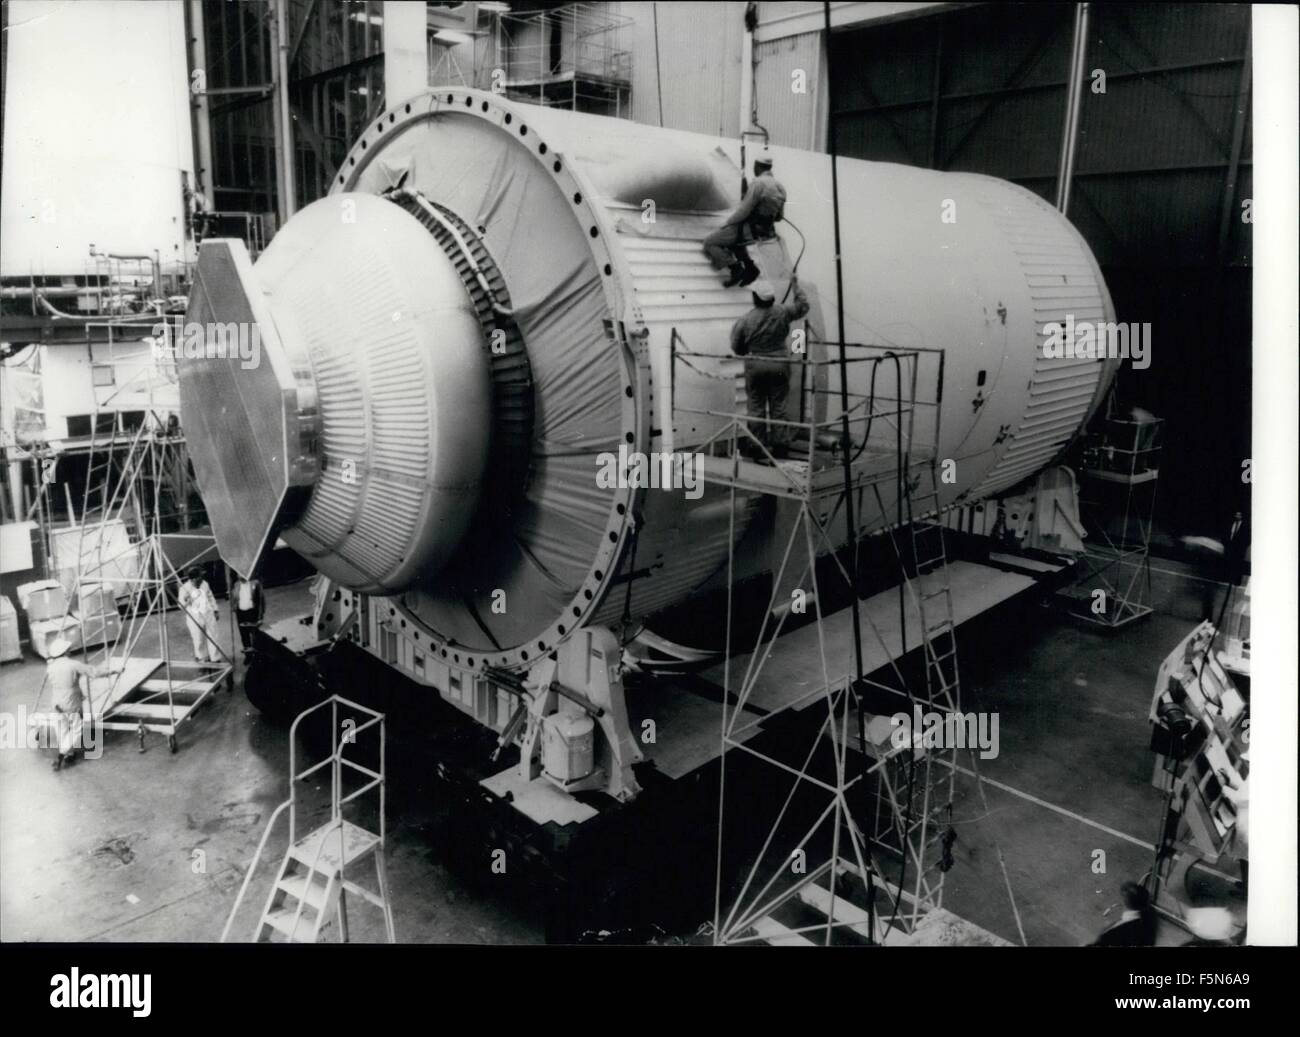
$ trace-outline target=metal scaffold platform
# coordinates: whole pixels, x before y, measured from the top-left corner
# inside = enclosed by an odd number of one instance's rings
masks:
[[[718,860],[714,933],[716,944],[898,944],[922,940],[922,927],[943,918],[943,887],[951,856],[956,753],[951,744],[933,745],[916,729],[900,738],[891,715],[916,710],[954,718],[961,708],[951,576],[941,519],[936,466],[943,351],[813,342],[810,356],[787,360],[798,371],[799,422],[676,406],[673,413],[711,422],[714,431],[701,445],[707,479],[729,489],[733,521],[744,498],[759,494],[784,500],[786,530],[766,614],[774,617],[747,647],[733,643],[734,600],[729,589],[726,660],[712,675],[724,686]],[[789,787],[777,813],[759,823],[766,833],[756,854],[727,862],[733,815],[755,812],[753,791],[728,787],[729,762],[736,752],[756,762],[773,789]],[[900,580],[896,590],[869,597],[863,593],[859,557],[865,536],[888,536]],[[770,747],[762,736],[782,714],[805,722],[810,739],[802,756]],[[831,576],[851,592],[851,606],[835,615],[824,614],[817,558],[831,560]],[[848,368],[868,364],[869,395],[849,392]],[[792,445],[778,458],[769,447],[771,429],[784,425]],[[675,335],[673,364],[706,365],[706,355],[680,349]],[[902,659],[919,648],[924,679],[905,677]],[[953,916],[941,923],[947,933],[960,926],[977,933],[972,942],[1001,942]],[[737,536],[731,537],[727,586],[735,587]],[[811,620],[794,633],[784,633],[791,616],[806,610]],[[1033,581],[1005,573],[1016,585],[1005,598]],[[843,649],[843,626],[851,627],[852,654]]]
[[[143,752],[146,733],[160,734],[175,753],[179,729],[221,685],[233,689],[234,662],[205,626],[208,660],[177,659],[167,621],[173,590],[183,579],[162,545],[167,509],[187,506],[189,479],[185,441],[175,417],[178,410],[174,361],[166,350],[156,350],[150,363],[142,362],[137,350],[124,359],[116,353],[117,341],[110,326],[106,357],[95,363],[105,370],[109,392],[96,395],[87,450],[87,466],[79,516],[68,499],[70,527],[50,536],[61,543],[52,563],[67,591],[67,606],[58,626],[91,668],[84,711],[99,729],[136,732]],[[139,411],[139,419],[125,440],[115,422],[100,421],[101,414],[114,416],[124,400]],[[39,715],[45,703],[46,685],[43,681],[33,708]],[[125,325],[122,330],[139,334],[139,326]]]
[[[1150,555],[1164,421],[1155,417],[1139,421],[1109,417],[1085,440],[1081,456],[1082,491],[1079,498],[1080,514],[1088,533],[1080,574],[1063,593],[1071,616],[1107,629],[1121,628],[1152,613]]]

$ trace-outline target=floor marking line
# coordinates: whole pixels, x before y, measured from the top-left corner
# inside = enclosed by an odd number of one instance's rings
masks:
[[[990,778],[983,777],[978,780],[1067,817],[1148,850],[1154,853],[1154,845],[1059,806]],[[974,772],[946,761],[940,761],[968,777],[975,778]]]
[[[1156,848],[1154,844],[1149,843],[1081,815],[990,778],[982,777],[978,780],[1077,821],[1143,848],[1154,853]],[[1230,882],[1236,881],[1230,876],[1212,867],[1202,859],[1200,869]],[[940,762],[969,777],[976,778],[975,772],[940,759]],[[986,816],[992,815],[990,810]]]

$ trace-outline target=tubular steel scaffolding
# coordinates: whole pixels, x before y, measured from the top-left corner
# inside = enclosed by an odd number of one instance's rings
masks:
[[[188,503],[188,463],[183,435],[173,419],[179,407],[174,361],[169,342],[156,343],[145,363],[136,347],[125,357],[117,356],[114,331],[121,329],[137,347],[142,328],[138,325],[110,325],[105,359],[91,361],[112,375],[109,392],[95,394],[80,515],[75,513],[69,496],[69,528],[62,531],[69,550],[52,552],[60,581],[68,585],[67,604],[61,626],[69,630],[97,675],[90,678],[86,706],[94,723],[102,729],[136,731],[143,751],[146,730],[163,734],[174,753],[178,728],[222,682],[233,688],[233,662],[206,630],[204,634],[220,661],[193,662],[174,659],[168,627],[169,591],[181,578],[162,546],[165,507],[181,493]],[[142,413],[122,452],[123,437],[116,420],[117,408],[127,400]],[[42,681],[33,710],[39,714],[46,688]],[[154,633],[146,653],[143,642],[151,629]],[[109,425],[100,421],[101,414],[115,418]]]
[[[1162,447],[1163,419],[1136,421],[1110,417],[1105,420],[1100,431],[1087,436],[1082,450],[1080,511],[1088,536],[1082,561],[1083,571],[1063,593],[1071,616],[1108,629],[1123,627],[1151,613],[1151,575],[1149,558]]]
[[[959,683],[943,527],[922,519],[939,516],[936,471],[943,351],[813,342],[814,351],[837,358],[786,360],[800,369],[798,412],[812,419],[793,421],[674,406],[674,413],[709,419],[716,431],[700,445],[707,478],[730,489],[732,532],[728,563],[727,659],[725,664],[718,861],[714,937],[717,944],[839,942],[841,929],[851,931],[855,942],[887,943],[911,931],[926,911],[940,906],[948,863],[955,762],[952,749],[926,747],[919,737],[897,739],[887,715],[872,711],[885,701],[950,715],[959,709]],[[739,498],[753,493],[784,498],[796,507],[766,613],[780,618],[760,629],[738,682],[733,650],[736,519]],[[724,889],[728,759],[737,752],[759,761],[775,778],[792,780],[788,794],[737,891]],[[779,601],[799,553],[804,565],[795,586],[807,586],[816,626],[820,673],[808,690],[757,716],[746,707],[791,612]],[[865,535],[884,532],[890,537],[899,573],[899,640],[894,642],[860,608],[859,552]],[[819,553],[832,560],[833,570],[852,592],[854,667],[851,672],[831,672],[815,561]],[[786,758],[753,743],[777,716],[819,704],[825,712],[804,757]],[[881,682],[864,673],[862,639],[866,632],[883,648],[893,683]],[[689,352],[674,331],[672,364],[682,363],[699,375],[720,356]],[[924,691],[913,692],[899,662],[911,648],[923,648]],[[795,445],[784,461],[774,457],[761,432],[784,425]],[[849,366],[867,365],[869,394],[847,391]],[[888,906],[878,916],[875,897],[883,892]],[[839,400],[840,412],[827,417],[831,400]],[[818,921],[799,925],[813,911]]]
[[[621,45],[621,32],[634,23],[632,18],[612,12],[607,4],[570,3],[537,11],[499,15],[495,29],[496,42],[506,56],[506,94],[513,99],[577,111],[597,111],[620,118],[630,112],[631,74],[631,52]]]

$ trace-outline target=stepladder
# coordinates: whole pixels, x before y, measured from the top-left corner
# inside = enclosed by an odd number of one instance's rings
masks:
[[[289,841],[253,931],[253,942],[350,942],[360,931],[355,919],[349,919],[349,904],[378,909],[382,924],[382,941],[396,942],[392,904],[386,869],[384,715],[335,694],[301,713],[290,727],[290,795],[273,813],[262,836],[220,937],[223,943],[228,938],[270,838],[282,816],[288,816]],[[329,811],[323,822],[301,836],[298,829],[299,785],[329,769]],[[318,762],[297,770],[297,736],[303,721],[312,716],[318,722],[330,722],[330,753]],[[366,797],[372,798],[366,825],[345,815],[359,813]],[[365,941],[375,931],[372,912],[360,934]]]
[[[379,836],[342,819],[329,821],[290,846],[286,853],[260,919],[254,941],[319,943],[337,923],[337,942],[349,942],[347,898],[350,894],[382,910],[387,941],[395,942],[394,922],[388,892],[383,848]],[[370,890],[356,881],[354,875],[372,861],[376,887]]]

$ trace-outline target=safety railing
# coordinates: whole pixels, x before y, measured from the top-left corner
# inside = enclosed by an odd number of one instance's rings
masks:
[[[379,805],[378,844],[382,849],[386,845],[385,715],[341,696],[332,695],[300,713],[292,723],[289,733],[290,755],[289,759],[290,783],[289,797],[275,808],[262,835],[221,935],[220,942],[225,942],[245,897],[272,831],[282,815],[287,811],[289,820],[289,848],[297,844],[298,783],[329,766],[331,771],[330,820],[321,829],[321,835],[311,867],[314,872],[327,841],[336,830],[339,835],[339,881],[344,882],[345,855],[343,807],[378,788]],[[300,772],[297,768],[297,732],[304,719],[328,706],[331,711],[331,749],[328,756]],[[345,746],[358,744],[358,735],[377,726],[379,769],[376,771],[344,756]],[[346,795],[342,794],[343,770],[346,766],[370,779]],[[367,717],[361,724],[353,724],[341,739],[340,706]],[[302,910],[301,898],[292,928],[296,929]]]
[[[730,480],[725,465],[710,474],[749,486],[756,473],[740,466],[747,460],[771,467],[779,475],[764,479],[767,491],[802,497],[841,490],[846,477],[853,486],[897,476],[900,460],[906,469],[933,461],[938,442],[942,396],[944,353],[942,349],[889,347],[808,339],[809,354],[820,347],[827,356],[739,356],[690,351],[675,328],[670,339],[670,395],[674,424],[682,415],[705,419],[710,428],[697,443],[674,442],[678,449],[689,447],[709,457],[731,458]],[[704,368],[755,362],[789,367],[791,383],[798,377],[796,419],[685,404],[679,398],[679,379],[739,382],[741,371],[724,372]],[[788,442],[778,457],[770,445],[775,437]],[[795,466],[776,464],[781,460],[802,462]],[[918,411],[931,415],[918,424]],[[887,372],[882,388],[878,389],[882,370]],[[929,390],[922,395],[923,380]]]

